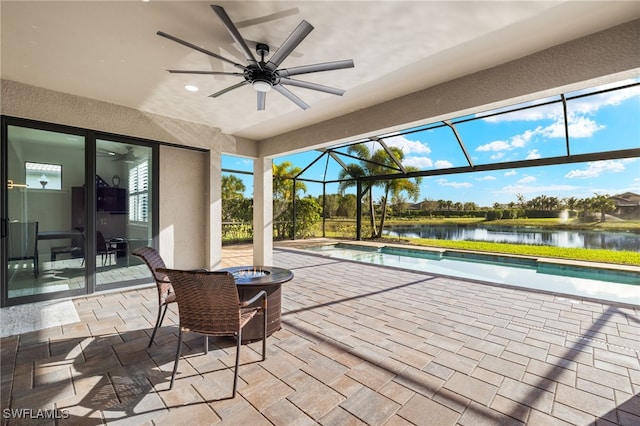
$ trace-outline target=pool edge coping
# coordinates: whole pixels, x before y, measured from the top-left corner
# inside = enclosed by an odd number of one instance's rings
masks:
[[[539,263],[560,266],[574,266],[618,272],[628,272],[640,274],[640,266],[585,261],[560,258],[541,257],[503,253],[488,252],[472,250],[455,249],[436,247],[432,247],[374,241],[366,241],[346,240],[326,238],[305,239],[306,244],[293,244],[289,247],[289,242],[282,242],[285,248],[295,248],[305,249],[305,247],[294,247],[300,245],[304,246],[321,245],[342,244],[360,246],[366,246],[378,248],[389,247],[415,250],[419,250],[432,253],[438,253],[442,254],[448,252],[454,253],[471,254],[486,256],[502,257],[527,260]],[[292,240],[291,243],[295,241],[300,242],[300,240]]]
[[[410,269],[397,266],[383,265],[368,263],[350,259],[334,258],[329,259],[342,261],[356,264],[395,269],[414,273],[460,280],[485,285],[550,295],[556,297],[572,300],[605,304],[609,306],[616,306],[631,309],[636,309],[640,308],[640,304],[633,303],[586,296],[541,289],[536,289],[510,284],[456,276]],[[325,239],[322,241],[315,239],[314,244],[309,244],[305,247],[280,245],[274,247],[275,249],[324,258],[330,258],[320,252],[315,252],[309,249],[310,246],[340,244],[348,243],[347,241]],[[379,245],[379,247],[389,246],[391,244],[372,242],[366,242],[370,245]],[[510,256],[531,259],[538,259],[534,257],[512,255]],[[351,241],[351,245],[360,245],[361,241]],[[396,244],[395,247],[407,247],[404,245],[400,244]],[[482,254],[487,255],[487,252],[476,252]],[[472,252],[460,250],[462,252]],[[444,251],[449,249],[440,249]]]

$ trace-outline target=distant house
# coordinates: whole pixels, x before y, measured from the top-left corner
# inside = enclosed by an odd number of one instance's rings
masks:
[[[615,195],[609,198],[615,203],[616,208],[613,215],[623,219],[640,219],[640,194],[629,192]]]

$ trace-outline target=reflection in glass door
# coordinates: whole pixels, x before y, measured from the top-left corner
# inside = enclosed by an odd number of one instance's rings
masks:
[[[85,249],[83,229],[73,226],[74,193],[73,188],[83,186],[85,181],[85,140],[83,136],[9,125],[7,129],[7,167],[6,218],[3,211],[3,221],[6,225],[7,287],[8,299],[64,291],[84,291],[86,286],[84,257]],[[79,214],[85,214],[83,209]]]
[[[95,231],[96,253],[96,285],[99,286],[131,280],[148,275],[148,269],[136,258],[129,254],[138,247],[152,245],[151,190],[151,169],[152,147],[137,145],[109,140],[97,139],[96,144],[96,207],[95,216],[96,222]]]

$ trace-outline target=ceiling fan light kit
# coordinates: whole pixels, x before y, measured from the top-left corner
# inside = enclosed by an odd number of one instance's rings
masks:
[[[310,108],[306,103],[284,86],[287,85],[309,89],[340,96],[344,94],[344,90],[305,81],[288,78],[292,76],[354,67],[353,59],[343,60],[281,69],[277,68],[295,49],[314,28],[304,19],[265,63],[265,58],[269,53],[269,45],[262,43],[256,43],[256,50],[258,61],[223,8],[217,5],[210,6],[222,22],[234,41],[240,48],[249,65],[242,65],[205,49],[161,31],[157,34],[172,41],[228,63],[243,71],[241,72],[232,72],[177,70],[168,70],[169,73],[211,75],[221,75],[241,77],[245,80],[210,95],[214,98],[240,87],[250,85],[257,93],[257,110],[265,110],[266,93],[273,89],[303,109]]]

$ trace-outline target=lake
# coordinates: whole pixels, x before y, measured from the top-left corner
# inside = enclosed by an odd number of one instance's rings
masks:
[[[517,227],[465,225],[403,225],[385,226],[383,235],[393,237],[422,238],[433,239],[479,241],[562,247],[634,251],[640,251],[640,235],[627,232],[593,231],[583,230],[559,230],[530,227]]]

